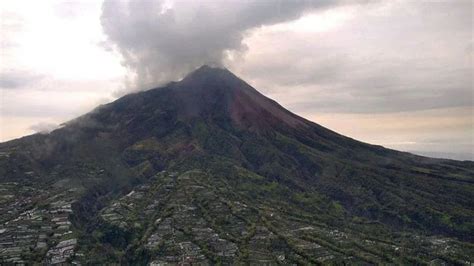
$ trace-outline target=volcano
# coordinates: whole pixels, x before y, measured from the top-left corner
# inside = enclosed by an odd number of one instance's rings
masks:
[[[0,263],[59,263],[148,265],[268,264],[422,264],[426,263],[467,264],[474,262],[474,162],[427,158],[360,142],[332,131],[292,113],[225,69],[203,66],[181,80],[162,87],[127,95],[77,118],[48,134],[36,134],[0,144]]]

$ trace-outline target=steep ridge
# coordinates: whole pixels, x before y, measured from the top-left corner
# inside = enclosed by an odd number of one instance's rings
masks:
[[[474,203],[474,163],[426,158],[356,141],[295,115],[259,92],[227,70],[203,66],[181,80],[162,87],[128,95],[69,122],[47,135],[37,134],[0,144],[0,188],[12,196],[3,198],[0,205],[5,214],[0,221],[6,231],[0,234],[2,240],[14,239],[20,234],[16,228],[24,222],[36,226],[31,242],[0,248],[0,262],[18,257],[24,260],[51,263],[62,259],[70,261],[104,263],[144,264],[149,263],[273,263],[419,263],[437,260],[453,264],[473,261]],[[32,222],[21,215],[31,211],[45,222]],[[70,255],[57,254],[65,245],[73,250]]]

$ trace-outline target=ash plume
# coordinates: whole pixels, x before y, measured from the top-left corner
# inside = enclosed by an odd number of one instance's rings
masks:
[[[240,52],[245,51],[245,46],[242,41],[247,30],[265,25],[270,25],[299,18],[304,13],[316,9],[320,9],[335,5],[339,2],[334,0],[312,1],[259,1],[255,0],[241,1],[193,1],[179,0],[173,1],[147,0],[123,1],[105,0],[102,7],[101,24],[108,39],[107,44],[117,50],[123,57],[123,65],[129,70],[128,89],[146,89],[174,79],[179,79],[185,74],[203,64],[222,65],[228,57],[229,52]]]

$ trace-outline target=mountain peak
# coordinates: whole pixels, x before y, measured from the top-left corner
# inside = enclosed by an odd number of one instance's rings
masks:
[[[194,70],[195,71],[190,72],[190,74],[192,74],[198,72],[209,72],[224,71],[228,71],[227,68],[223,67],[219,67],[217,66],[204,64]]]
[[[474,260],[472,245],[474,239],[472,217],[474,202],[474,163],[429,159],[365,144],[340,135],[291,113],[225,69],[202,66],[182,80],[161,88],[131,94],[103,106],[48,134],[39,134],[0,144],[0,206],[0,243],[10,243],[0,247],[0,264],[50,264],[60,261],[76,261],[81,264],[120,264],[143,265],[191,263],[198,264],[395,264],[434,263],[458,264]],[[448,251],[440,259],[440,249]]]
[[[202,66],[191,72],[187,76],[186,74],[185,78],[180,82],[185,84],[185,86],[189,85],[190,83],[194,83],[194,85],[211,85],[208,83],[212,83],[216,85],[219,84],[223,86],[230,86],[238,84],[245,83],[243,81],[227,69],[225,68],[215,67],[207,65],[202,65]]]
[[[250,129],[256,131],[267,130],[281,124],[285,124],[292,127],[306,124],[305,120],[293,114],[282,107],[274,101],[264,96],[251,86],[228,70],[228,69],[204,65],[189,74],[182,80],[175,85],[175,91],[178,101],[181,102],[181,111],[188,117],[192,117],[201,116],[205,114],[214,116],[215,114],[224,115],[236,124],[246,129]]]

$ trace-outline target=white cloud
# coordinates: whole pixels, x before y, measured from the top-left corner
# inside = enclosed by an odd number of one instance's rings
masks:
[[[53,123],[41,122],[30,126],[30,129],[38,133],[46,134],[49,133],[59,127],[58,126],[58,125]]]
[[[314,1],[284,1],[280,0],[270,1],[195,1],[180,0],[170,1],[150,0],[120,1],[106,0],[103,5],[103,10],[101,22],[111,44],[120,52],[124,59],[123,63],[131,71],[134,88],[142,89],[149,88],[170,80],[177,79],[203,64],[221,64],[226,58],[228,51],[242,51],[246,48],[242,44],[244,32],[250,29],[296,19],[308,11],[330,7],[341,1],[334,0]]]
[[[5,0],[0,3],[1,20],[0,91],[0,116],[2,120],[0,124],[0,141],[32,133],[31,126],[40,123],[61,123],[90,110],[100,102],[111,99],[113,92],[121,87],[125,70],[120,64],[120,57],[115,53],[104,50],[100,44],[105,40],[100,24],[101,1],[88,0],[68,1],[43,1]]]

